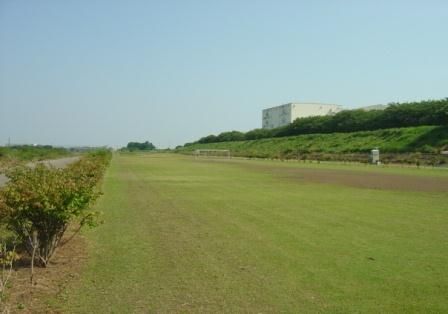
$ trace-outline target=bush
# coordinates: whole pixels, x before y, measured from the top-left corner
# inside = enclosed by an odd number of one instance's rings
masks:
[[[86,225],[95,226],[98,213],[88,208],[99,197],[100,193],[96,187],[110,159],[110,153],[100,152],[94,152],[64,169],[58,169],[40,164],[32,168],[22,166],[10,170],[7,174],[10,180],[4,189],[0,191],[0,218],[7,227],[17,235],[32,256],[32,263],[36,257],[42,266],[46,266],[59,244],[69,224],[77,220],[81,227]]]

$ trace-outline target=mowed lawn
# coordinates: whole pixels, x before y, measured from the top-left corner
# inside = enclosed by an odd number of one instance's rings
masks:
[[[383,169],[361,166],[315,165],[266,161],[212,160],[165,154],[116,155],[106,176],[98,208],[104,212],[105,224],[87,233],[90,256],[80,279],[69,284],[62,298],[53,301],[56,307],[66,312],[93,313],[209,312],[250,313],[292,312],[297,313],[381,313],[448,313],[448,192],[372,188],[303,180],[300,176],[301,169],[341,171],[354,170],[369,173],[398,176],[417,182],[421,179],[448,180],[448,171],[434,171],[419,169]],[[289,169],[295,171],[296,176],[288,176]]]

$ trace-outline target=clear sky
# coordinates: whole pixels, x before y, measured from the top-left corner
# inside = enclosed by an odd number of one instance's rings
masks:
[[[309,101],[340,104],[347,108],[378,104],[448,97],[448,0],[409,1],[303,1],[197,0],[123,1],[104,0],[48,1],[0,0],[0,145],[5,144],[10,136],[13,143],[34,143],[58,145],[100,145],[121,146],[130,141],[151,141],[158,147],[173,147],[209,134],[232,130],[246,131],[261,126],[261,109],[293,101]]]

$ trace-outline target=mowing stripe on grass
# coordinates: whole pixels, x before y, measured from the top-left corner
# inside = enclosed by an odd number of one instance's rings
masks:
[[[71,312],[123,313],[128,312],[427,312],[448,312],[448,280],[445,275],[448,271],[448,193],[436,193],[361,189],[334,184],[322,184],[291,180],[272,172],[260,171],[253,167],[242,167],[234,162],[211,163],[180,155],[116,155],[104,183],[104,195],[97,206],[105,213],[105,224],[88,233],[90,257],[80,281],[72,283],[67,289],[68,300],[58,300],[60,309]]]

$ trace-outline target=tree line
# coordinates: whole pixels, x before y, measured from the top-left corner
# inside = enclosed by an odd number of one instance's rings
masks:
[[[157,148],[151,142],[147,141],[145,142],[129,142],[126,147],[121,150],[136,151],[143,151],[154,150]]]
[[[196,143],[211,143],[233,141],[253,140],[267,138],[281,137],[308,134],[346,132],[365,131],[371,131],[381,129],[395,128],[428,125],[448,125],[448,98],[438,100],[430,100],[417,102],[399,103],[390,103],[385,110],[371,110],[367,111],[362,109],[349,110],[345,110],[331,116],[318,116],[299,118],[289,125],[273,129],[256,129],[246,132],[233,131],[227,132],[223,132],[218,135],[209,135],[200,139]],[[193,144],[188,142],[186,146]]]

